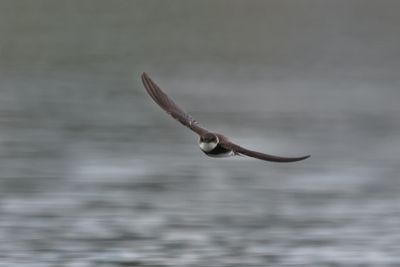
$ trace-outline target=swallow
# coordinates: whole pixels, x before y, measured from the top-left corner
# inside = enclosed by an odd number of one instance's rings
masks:
[[[219,133],[212,132],[203,127],[189,114],[182,109],[165,93],[161,89],[146,73],[142,73],[141,78],[144,86],[147,92],[154,101],[167,113],[179,122],[190,129],[198,135],[199,139],[198,143],[200,148],[207,156],[214,157],[246,156],[266,161],[275,162],[294,162],[303,160],[311,157],[309,155],[298,157],[281,157],[250,150],[232,142],[228,137]]]

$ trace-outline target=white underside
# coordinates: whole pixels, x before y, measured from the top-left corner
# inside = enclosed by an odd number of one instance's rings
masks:
[[[209,142],[211,143],[199,142],[199,145],[202,150],[206,152],[209,152],[213,150],[217,145],[217,143]]]
[[[207,156],[217,158],[231,157],[235,155],[233,152],[234,151],[229,151],[231,152],[220,154],[207,154]]]
[[[202,151],[203,150],[205,152],[209,152],[216,148],[217,144],[218,143],[211,143],[199,142],[199,145]],[[236,155],[232,152],[234,151],[231,151],[227,153],[217,154],[207,154],[208,156],[217,158],[230,157]]]

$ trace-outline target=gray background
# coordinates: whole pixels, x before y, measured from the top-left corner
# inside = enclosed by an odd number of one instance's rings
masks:
[[[400,182],[399,177],[400,141],[400,28],[400,1],[305,1],[55,1],[1,0],[0,8],[0,266],[400,266]],[[293,156],[311,153],[313,157],[303,162],[284,164],[269,163],[246,158],[214,159],[204,156],[197,146],[197,137],[165,115],[145,93],[139,78],[143,71],[147,72],[179,103],[207,128],[227,134],[245,146],[273,154]]]

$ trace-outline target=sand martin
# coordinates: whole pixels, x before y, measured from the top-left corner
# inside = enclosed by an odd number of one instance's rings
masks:
[[[175,119],[199,135],[199,139],[198,143],[201,150],[207,155],[211,157],[228,157],[238,155],[243,155],[267,161],[276,162],[293,162],[303,160],[309,158],[310,155],[298,157],[283,157],[266,154],[244,148],[232,142],[225,136],[221,134],[208,131],[208,130],[201,126],[199,124],[192,116],[182,110],[171,98],[167,96],[155,82],[144,72],[141,77],[145,88],[153,100],[164,110]]]

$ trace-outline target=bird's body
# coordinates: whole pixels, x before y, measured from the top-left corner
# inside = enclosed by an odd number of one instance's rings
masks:
[[[303,160],[309,157],[309,155],[300,157],[282,157],[270,155],[255,151],[249,150],[238,145],[229,140],[226,136],[218,133],[213,133],[202,127],[198,123],[193,117],[185,112],[175,104],[175,102],[164,93],[157,84],[153,82],[147,74],[143,72],[142,76],[142,80],[146,90],[152,98],[158,105],[179,122],[199,135],[199,147],[205,154],[211,157],[228,157],[238,155],[243,155],[267,161],[278,162],[291,162]]]
[[[202,151],[207,155],[211,157],[221,158],[226,157],[230,157],[235,155],[235,152],[231,149],[225,147],[220,144],[220,140],[224,140],[228,138],[220,134],[210,133],[209,134],[215,135],[217,138],[213,141],[207,141],[205,137],[204,136],[200,136],[199,141],[199,146]]]
[[[204,150],[202,147],[203,146],[200,146],[201,150],[208,156],[216,158],[223,158],[228,157],[235,156],[235,153],[231,150],[225,148],[219,145],[218,144],[215,148],[209,151]]]

